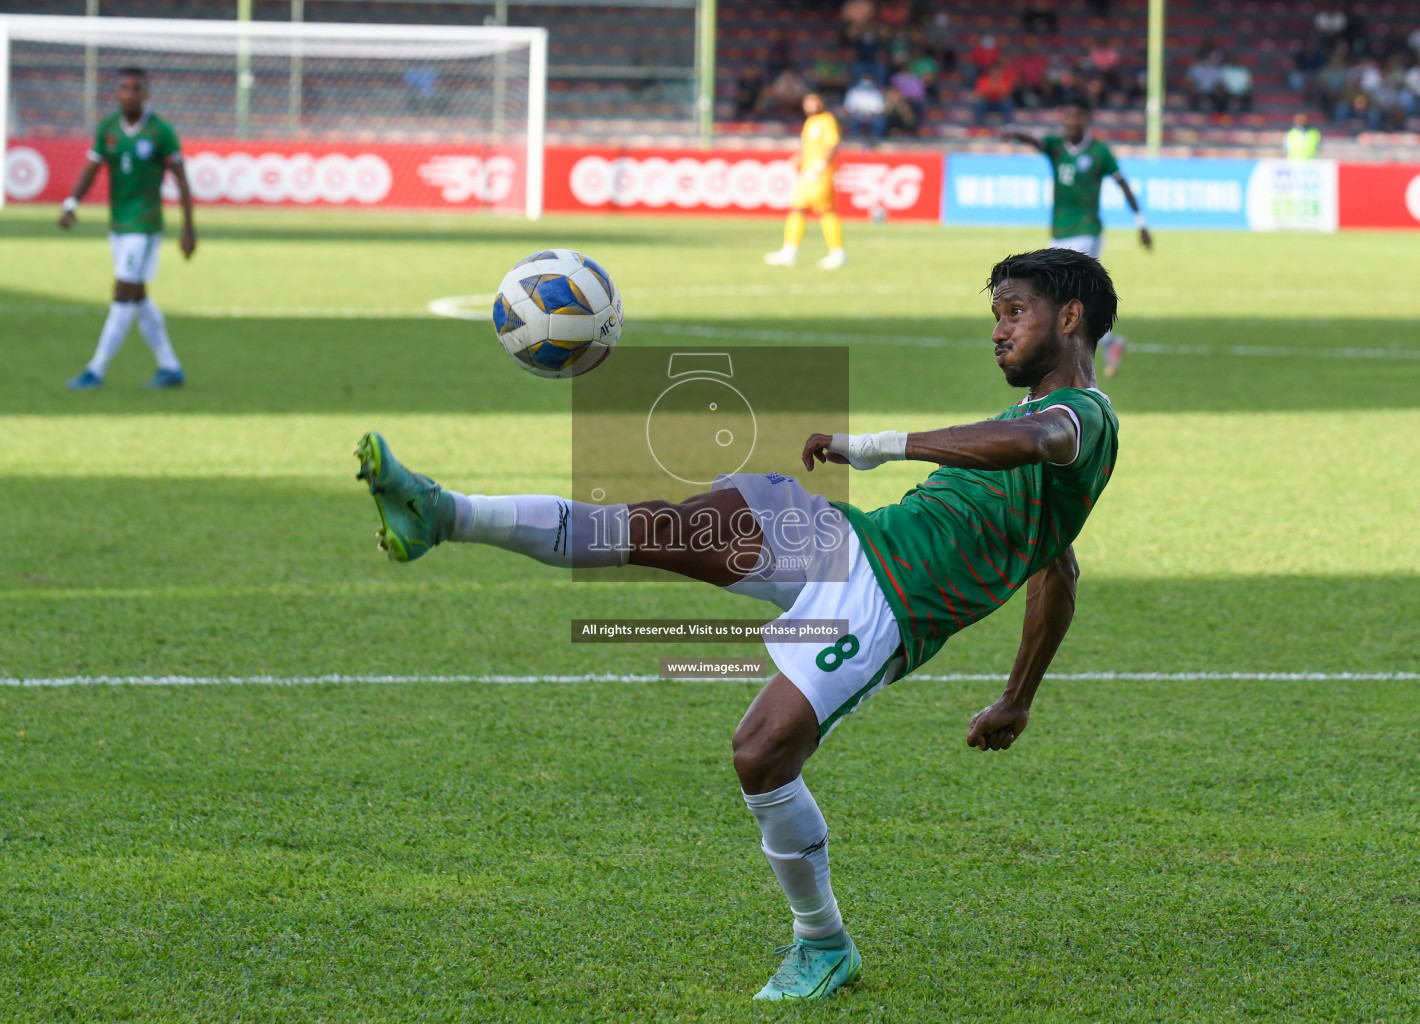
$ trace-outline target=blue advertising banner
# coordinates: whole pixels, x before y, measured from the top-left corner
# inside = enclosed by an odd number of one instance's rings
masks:
[[[1257,161],[1232,159],[1171,159],[1121,158],[1120,166],[1152,227],[1163,228],[1245,230],[1263,225],[1250,224],[1248,199]],[[1053,179],[1049,162],[1044,156],[1016,155],[952,154],[947,157],[942,209],[944,223],[959,225],[1033,226],[1048,227],[1053,199]],[[1109,178],[1101,189],[1101,211],[1106,228],[1132,228],[1134,219],[1118,186]]]

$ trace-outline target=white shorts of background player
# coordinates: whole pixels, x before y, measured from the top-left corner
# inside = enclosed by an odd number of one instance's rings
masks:
[[[115,280],[129,284],[146,284],[152,281],[156,275],[159,262],[159,254],[163,237],[161,233],[112,233],[108,235],[113,260]]]

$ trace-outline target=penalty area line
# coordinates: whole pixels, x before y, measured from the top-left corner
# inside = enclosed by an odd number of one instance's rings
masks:
[[[45,688],[119,686],[294,686],[367,684],[386,685],[409,684],[476,684],[509,685],[606,683],[639,684],[658,682],[749,682],[745,676],[709,676],[669,680],[653,674],[602,674],[447,674],[359,674],[211,676],[176,675],[150,676],[101,675],[46,677],[0,677],[0,688]],[[1395,682],[1420,681],[1420,672],[1138,672],[1100,671],[1046,674],[1047,681],[1211,682],[1218,681],[1338,682]],[[1005,682],[1006,674],[985,673],[916,674],[908,678],[930,682]]]

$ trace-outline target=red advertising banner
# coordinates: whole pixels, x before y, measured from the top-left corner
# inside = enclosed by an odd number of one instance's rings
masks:
[[[1375,164],[1367,165],[1342,163],[1339,167],[1339,228],[1420,228],[1420,165]]]
[[[364,206],[427,209],[496,207],[522,211],[524,155],[515,149],[504,152],[433,145],[260,143],[219,140],[184,140],[183,149],[188,178],[195,201],[201,204]],[[12,140],[5,160],[5,194],[16,201],[58,202],[68,195],[86,159],[88,144],[77,141],[19,139]],[[89,198],[107,199],[107,174],[102,174]],[[177,196],[171,180],[164,190],[169,199]]]
[[[545,208],[550,212],[622,211],[649,214],[688,214],[781,215],[788,207],[796,173],[785,152],[673,150],[557,147],[548,149],[545,176]],[[838,212],[845,217],[863,219],[879,209],[893,219],[932,221],[939,219],[942,190],[943,159],[940,154],[841,153],[835,179]]]
[[[523,207],[524,154],[433,145],[375,144],[319,144],[186,139],[182,148],[195,201],[201,204],[383,207],[425,209],[495,207],[519,212]],[[796,175],[784,152],[719,151],[551,147],[546,151],[545,206],[549,212],[623,211],[650,214],[722,213],[777,216],[787,210]],[[938,154],[843,153],[835,177],[840,215],[863,220],[879,210],[893,219],[939,221],[944,159]],[[6,157],[5,191],[15,201],[58,202],[67,196],[83,166],[88,145],[78,140],[13,139]],[[101,201],[107,196],[107,176],[102,174],[90,198]],[[171,181],[165,194],[176,199]]]

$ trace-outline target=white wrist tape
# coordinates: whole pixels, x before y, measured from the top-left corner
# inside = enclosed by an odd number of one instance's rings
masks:
[[[1134,217],[1136,225],[1139,229],[1143,229],[1147,227],[1145,218],[1142,212],[1135,212]]]
[[[71,196],[63,200],[61,207],[62,211],[66,213],[72,213],[77,209],[79,202],[75,197]]]
[[[844,433],[834,433],[828,451],[847,457],[850,467],[860,470],[871,470],[888,461],[900,461],[906,458],[905,451],[908,434],[890,430],[872,434],[851,435]]]

